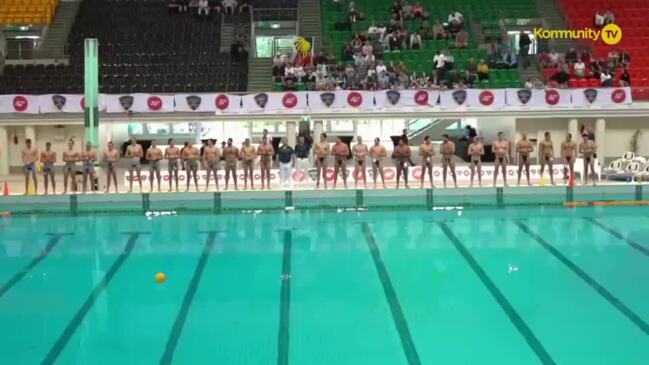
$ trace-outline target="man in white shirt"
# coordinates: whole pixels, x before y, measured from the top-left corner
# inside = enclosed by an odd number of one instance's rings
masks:
[[[224,9],[224,13],[227,14],[229,13],[233,14],[235,9],[237,5],[237,0],[222,0],[222,2],[221,3]]]
[[[463,24],[463,16],[459,11],[455,10],[448,16],[448,21],[449,23],[454,22],[458,24]]]
[[[384,63],[383,60],[379,60],[375,70],[377,74],[381,74],[381,72],[387,72],[387,67]]]
[[[421,44],[422,40],[420,35],[416,32],[415,32],[411,34],[410,39],[410,48],[413,49],[421,49]]]
[[[599,28],[603,27],[604,25],[605,18],[604,17],[598,10],[595,14],[594,18],[595,26]]]
[[[198,15],[204,14],[205,16],[209,15],[210,9],[208,0],[199,0],[198,5]]]
[[[608,70],[603,70],[605,71],[601,72],[600,79],[602,86],[606,87],[610,87],[613,86],[613,80],[612,76],[609,72]]]
[[[379,34],[380,33],[377,26],[376,26],[374,21],[373,20],[370,26],[367,31],[370,36],[375,34]]]
[[[574,68],[575,74],[578,78],[582,78],[585,77],[585,69],[586,67],[584,63],[580,60],[578,60],[576,64],[575,62]]]
[[[552,50],[552,51],[549,55],[550,59],[550,63],[552,67],[557,67],[559,63],[559,59],[560,55],[555,51],[557,50]]]
[[[443,77],[445,62],[446,62],[446,58],[442,51],[438,51],[438,53],[434,56],[433,61],[436,70],[434,80],[433,82],[438,85]]]

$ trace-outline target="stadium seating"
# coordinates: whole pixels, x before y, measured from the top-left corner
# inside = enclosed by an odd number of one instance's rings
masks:
[[[214,16],[208,19],[199,19],[190,14],[169,14],[166,0],[83,0],[69,37],[67,49],[70,59],[70,65],[27,65],[5,66],[5,74],[0,80],[0,93],[26,93],[31,94],[54,93],[80,93],[83,89],[84,38],[95,38],[99,39],[100,63],[100,91],[106,93],[242,91],[247,88],[247,59],[239,61],[230,60],[230,53],[220,53],[220,16]],[[230,15],[234,20],[236,28],[240,22],[249,24],[249,15]]]
[[[649,16],[649,2],[645,0],[592,0],[588,1],[574,0],[560,0],[560,4],[572,28],[577,29],[594,26],[594,16],[597,11],[603,12],[608,10],[612,11],[615,17],[615,22],[623,31],[622,41],[617,45],[612,47],[600,42],[585,41],[581,44],[585,47],[593,47],[595,57],[606,57],[609,51],[613,48],[620,50],[627,50],[632,58],[629,68],[635,97],[644,98],[649,97],[649,49],[645,48],[649,41],[649,35],[646,31],[646,20]]]
[[[504,17],[511,18],[528,18],[539,17],[533,0],[450,0],[441,2],[433,0],[421,0],[420,2],[429,15],[430,25],[437,20],[446,21],[449,13],[457,9],[465,16],[465,27],[470,36],[469,47],[465,49],[454,49],[455,40],[425,40],[421,50],[407,50],[399,52],[386,52],[384,56],[386,61],[404,61],[409,70],[413,71],[430,73],[433,69],[432,59],[434,54],[441,49],[449,49],[453,55],[456,67],[462,70],[465,64],[470,58],[481,59],[487,59],[487,54],[485,50],[479,49],[474,36],[475,30],[471,28],[469,19],[475,19],[478,24],[483,27],[483,33],[487,36],[490,31],[493,38],[498,38],[500,34],[498,20]],[[393,0],[361,0],[355,1],[357,7],[364,16],[364,20],[354,23],[351,30],[337,30],[335,25],[346,22],[346,7],[337,4],[329,0],[321,0],[323,36],[325,48],[334,50],[337,59],[341,59],[343,46],[351,40],[353,32],[366,31],[373,20],[377,23],[389,24],[389,9],[392,4]],[[522,84],[515,69],[503,70],[491,70],[489,81],[477,83],[476,87],[500,88],[505,87],[520,87]],[[422,20],[408,20],[406,25],[409,32],[419,30]]]
[[[0,24],[15,25],[32,25],[49,24],[52,22],[56,7],[58,6],[60,0],[0,0]]]

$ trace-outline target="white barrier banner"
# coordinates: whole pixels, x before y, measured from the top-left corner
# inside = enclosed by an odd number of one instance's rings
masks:
[[[39,114],[39,97],[34,95],[0,95],[0,113],[14,113],[35,114]]]
[[[314,92],[308,92],[308,97],[310,110],[320,112],[325,112],[332,109],[350,108],[367,110],[374,108],[374,92],[368,91],[359,91],[340,90],[336,91]]]
[[[469,107],[492,108],[501,108],[505,106],[506,99],[505,98],[505,89],[480,90],[478,89],[467,89],[467,104]]]
[[[157,95],[138,93],[140,94],[118,95],[105,95],[104,99],[106,104],[107,113],[122,113],[132,111],[132,112],[149,113],[165,113],[174,111],[174,95]]]
[[[56,94],[48,94],[46,95],[39,95],[39,101],[40,113],[83,113],[85,110],[85,97],[82,95]]]
[[[507,89],[506,94],[507,104],[512,106],[533,107],[566,107],[571,106],[571,89],[554,89],[550,88],[548,89]]]
[[[579,107],[599,106],[622,105],[627,105],[632,103],[631,91],[630,87],[625,87],[623,88],[605,88],[597,89],[593,88],[579,89],[571,89],[572,95],[572,105]]]
[[[315,185],[317,177],[317,169],[309,168],[306,172],[293,169],[291,176],[291,184]],[[493,181],[494,171],[494,164],[483,164],[481,171],[483,185],[489,185]],[[457,182],[469,182],[471,174],[470,167],[466,165],[456,167]],[[422,166],[408,167],[408,182],[419,182],[422,176]],[[507,178],[509,184],[516,184],[518,167],[510,164],[507,168]],[[396,182],[396,168],[391,166],[383,169],[385,182]],[[553,171],[555,182],[560,182],[563,176],[565,166],[561,164],[554,164]],[[530,165],[530,178],[537,181],[541,179],[540,170],[540,165]],[[433,166],[433,179],[435,183],[442,181],[443,171],[442,166]],[[362,173],[354,174],[354,167],[349,167],[349,163],[347,169],[348,182],[352,182],[357,179],[362,180]],[[200,169],[197,173],[199,188],[204,188],[207,178],[207,172]],[[280,184],[280,174],[278,169],[271,169],[271,184]],[[577,174],[583,177],[583,159],[577,159],[574,167]],[[328,182],[334,182],[334,171],[333,167],[327,167],[325,176]],[[179,184],[186,187],[186,171],[179,171]],[[149,171],[144,165],[141,174],[143,182],[148,182]],[[255,183],[261,182],[260,170],[256,167],[253,173]],[[162,170],[161,177],[163,184],[168,184],[169,178],[168,171]],[[372,182],[372,167],[365,168],[368,183]],[[217,174],[220,184],[225,181],[225,173],[221,168]],[[243,183],[244,175],[242,169],[237,170],[238,183]],[[128,184],[131,178],[127,172],[124,176],[124,183]],[[549,184],[549,173],[547,167],[544,174]],[[449,171],[446,183],[452,183],[452,178]],[[498,184],[502,182],[502,175],[499,170]],[[521,182],[525,183],[525,174],[523,170]],[[600,167],[598,164],[595,168],[599,176]],[[380,183],[380,177],[377,177],[377,182]],[[215,181],[212,175],[210,181]],[[477,184],[477,175],[474,180]],[[341,177],[338,182],[342,184]],[[428,182],[428,176],[424,181]],[[194,183],[192,179],[190,186]]]
[[[217,112],[217,98],[219,94],[176,94],[174,96],[175,112]]]
[[[421,107],[432,106],[437,105],[437,101],[439,97],[439,91],[435,90],[386,90],[384,91],[378,91],[374,93],[377,108]]]

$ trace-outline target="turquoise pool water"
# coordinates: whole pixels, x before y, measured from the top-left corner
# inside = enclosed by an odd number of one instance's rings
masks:
[[[342,212],[330,211],[163,216],[117,215],[73,217],[23,216],[0,220],[0,356],[3,364],[231,364],[329,365],[356,364],[645,364],[649,363],[649,208],[592,208],[576,209],[536,207],[530,208]],[[153,278],[157,272],[165,272],[168,281],[159,285]]]

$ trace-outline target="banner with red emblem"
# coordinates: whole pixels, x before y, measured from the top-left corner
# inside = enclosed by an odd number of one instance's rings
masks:
[[[467,89],[467,106],[475,108],[501,108],[505,106],[506,102],[506,96],[505,89],[493,89],[489,90],[473,89]]]
[[[571,89],[572,95],[572,105],[579,107],[601,106],[622,105],[626,105],[631,104],[631,91],[630,87],[624,87],[622,88],[595,88],[575,89]]]
[[[281,110],[285,111],[296,110],[304,110],[307,106],[307,92],[275,92],[263,93],[244,95],[242,98],[242,112],[261,112],[273,110]]]
[[[368,110],[374,108],[374,92],[370,91],[361,91],[339,90],[338,91],[308,92],[309,107],[311,111],[320,112],[325,112],[329,110],[336,109],[351,108]]]
[[[571,89],[551,89],[507,89],[506,92],[507,105],[525,107],[566,107],[571,106]]]
[[[435,90],[386,90],[375,92],[374,95],[376,104],[376,108],[389,108],[412,107],[421,107],[436,106],[439,96],[439,91]]]
[[[106,103],[106,112],[111,113],[137,112],[140,113],[162,113],[173,112],[175,111],[173,95],[158,95],[139,93],[138,94],[116,95],[105,95],[104,99]]]
[[[226,94],[211,93],[207,94],[174,94],[175,112],[210,112],[233,113],[238,113],[241,109],[241,95]]]
[[[39,96],[33,95],[0,95],[0,113],[14,113],[35,114],[39,114]]]

